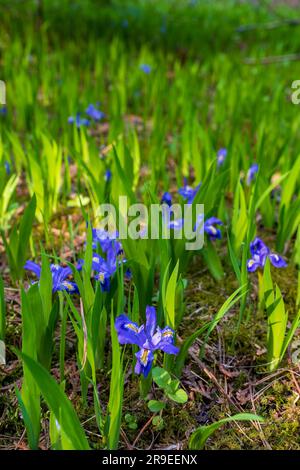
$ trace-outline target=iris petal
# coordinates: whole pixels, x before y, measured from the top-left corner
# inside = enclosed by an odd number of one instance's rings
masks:
[[[115,327],[118,334],[118,337],[120,344],[133,344],[141,346],[145,340],[145,335],[140,333],[140,329],[136,323],[131,321],[126,315],[122,314],[116,318],[115,323]]]
[[[147,306],[146,309],[146,334],[150,336],[148,337],[152,337],[154,335],[156,328],[157,323],[156,320],[156,311],[155,307],[149,306]]]
[[[249,259],[247,262],[247,268],[248,272],[254,272],[260,267],[260,263],[257,261],[253,259]]]
[[[28,270],[34,273],[39,278],[40,278],[41,272],[41,267],[36,263],[32,261],[29,260],[25,263],[24,268],[26,270]]]
[[[280,268],[286,267],[287,265],[286,261],[279,255],[274,253],[271,253],[269,256],[269,258],[271,262],[275,267]]]

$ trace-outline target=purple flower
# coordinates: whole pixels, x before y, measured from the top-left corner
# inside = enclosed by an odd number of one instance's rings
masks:
[[[112,177],[112,173],[110,169],[108,169],[105,171],[105,175],[104,178],[106,182],[110,182]]]
[[[195,187],[197,188],[193,188],[185,183],[183,187],[178,190],[178,193],[185,199],[186,199],[188,204],[191,204],[193,201],[201,185],[201,183],[200,183]]]
[[[4,164],[5,170],[7,175],[10,175],[11,171],[10,163],[7,161],[5,161]]]
[[[93,104],[89,104],[89,105],[86,110],[86,114],[92,119],[95,121],[98,121],[105,117],[105,114],[94,106]]]
[[[198,219],[194,228],[194,232],[195,231],[199,228],[199,225],[201,230],[201,225],[203,224],[203,226],[205,232],[208,236],[209,240],[221,239],[222,237],[220,229],[215,227],[217,225],[223,225],[223,222],[219,219],[215,217],[211,217],[209,218],[203,223],[203,215],[202,213],[198,218]]]
[[[97,253],[93,253],[92,262],[92,270],[96,273],[95,279],[99,281],[101,286],[102,291],[108,292],[110,289],[110,282],[112,277],[115,273],[117,268],[117,262],[118,262],[116,253],[111,247],[107,252],[107,259],[105,259]],[[84,264],[84,259],[80,259],[77,268],[80,272]],[[126,260],[122,260],[123,263]]]
[[[50,268],[52,276],[52,292],[62,291],[66,291],[71,294],[78,293],[78,288],[76,284],[72,282],[67,279],[72,273],[71,267],[62,267],[58,265],[52,264],[51,263]],[[36,263],[32,261],[27,261],[24,266],[24,269],[33,272],[40,280],[41,272],[41,267]]]
[[[133,279],[132,278],[132,273],[130,269],[128,269],[130,268],[126,269],[125,273],[125,277],[129,280]]]
[[[96,254],[93,255],[93,270],[98,273],[94,278],[99,281],[101,286],[102,291],[108,292],[110,289],[110,281],[112,277],[115,273],[117,268],[117,259],[114,251],[108,251],[107,256],[107,260],[105,260],[100,256]],[[97,257],[100,259],[97,261]]]
[[[222,148],[218,150],[217,155],[217,165],[218,167],[222,166],[226,158],[227,154],[227,150],[226,148]]]
[[[165,192],[162,197],[161,200],[161,204],[166,204],[170,207],[172,204],[172,197],[170,193],[169,192]]]
[[[255,240],[250,243],[250,251],[252,258],[247,261],[247,268],[249,272],[253,272],[260,268],[264,268],[267,258],[268,258],[273,265],[278,268],[282,268],[287,266],[287,264],[283,258],[279,255],[275,253],[272,253],[270,249],[266,246],[262,240],[257,237],[256,236]]]
[[[118,334],[118,339],[120,344],[133,344],[139,346],[140,350],[136,353],[137,363],[136,361],[135,372],[137,374],[142,374],[147,377],[151,369],[153,363],[154,357],[153,353],[157,350],[161,350],[166,353],[171,354],[178,354],[179,350],[174,344],[174,331],[168,326],[161,330],[157,324],[156,309],[151,306],[146,306],[146,324],[139,327],[136,323],[131,321],[127,316],[123,314],[117,317],[115,321],[115,327]]]
[[[98,249],[100,245],[102,252],[106,253],[110,250],[114,251],[116,256],[122,253],[123,251],[121,243],[117,240],[118,236],[118,231],[113,232],[109,232],[103,229],[99,229],[95,228],[97,229],[92,229],[93,249]]]
[[[147,64],[141,64],[140,66],[140,70],[141,70],[146,74],[150,74],[152,69],[151,70],[151,66]]]
[[[201,214],[198,218],[194,228],[194,231],[198,230],[198,229],[200,225],[200,230],[202,229],[202,225],[210,240],[221,239],[222,237],[220,229],[215,227],[215,225],[223,225],[223,222],[219,219],[215,217],[211,217],[204,222],[204,225],[203,222],[203,215]],[[175,219],[177,220],[173,220],[169,221],[168,225],[170,229],[178,230],[182,229],[182,228],[184,224],[184,219]]]
[[[4,105],[4,107],[0,108],[0,115],[6,115],[7,113],[7,109]]]
[[[110,280],[115,273],[119,264],[127,262],[125,258],[119,260],[118,257],[123,251],[121,243],[117,240],[118,232],[109,232],[102,229],[92,229],[92,236],[93,240],[92,247],[96,250],[100,248],[102,252],[106,255],[106,259],[97,253],[93,253],[92,264],[92,270],[96,273],[95,278],[96,280],[100,281],[102,291],[110,291]],[[80,260],[77,269],[81,270],[84,264],[84,260]]]
[[[68,123],[71,124],[76,124],[77,128],[79,128],[82,126],[89,126],[90,122],[89,120],[85,118],[81,118],[81,113],[78,112],[75,117],[71,116],[68,119]]]
[[[210,217],[212,218],[207,219],[204,224],[204,230],[207,234],[210,240],[221,239],[222,236],[221,233],[220,229],[216,228],[215,225],[223,225],[223,222],[219,219],[215,217]]]
[[[254,179],[257,172],[258,172],[259,166],[257,163],[255,163],[251,165],[247,173],[246,181],[248,186],[250,186],[251,183]]]

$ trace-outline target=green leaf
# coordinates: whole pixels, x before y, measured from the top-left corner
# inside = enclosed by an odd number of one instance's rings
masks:
[[[20,224],[19,231],[19,239],[18,250],[17,254],[16,261],[18,268],[23,269],[26,260],[30,237],[35,216],[36,206],[36,198],[35,194],[34,194],[25,210]]]
[[[178,403],[183,404],[187,402],[188,398],[187,394],[183,389],[179,389],[174,393],[167,393],[167,396],[172,400]]]
[[[160,387],[164,389],[165,388],[171,383],[171,377],[169,373],[164,369],[160,367],[154,367],[152,370],[152,376],[155,383]]]
[[[237,255],[239,251],[247,231],[249,218],[248,215],[246,202],[245,195],[244,191],[240,182],[238,182],[235,195],[234,202],[233,214],[232,219],[232,228],[233,242],[234,251]]]
[[[205,337],[204,342],[201,348],[200,357],[203,358],[205,350],[205,346],[211,333],[220,321],[229,310],[242,298],[244,294],[243,293],[244,286],[242,286],[236,290],[224,303],[219,310],[213,319],[210,323]]]
[[[179,264],[179,260],[178,260],[168,282],[167,286],[165,290],[165,294],[163,298],[163,302],[165,314],[165,324],[171,326],[171,328],[175,329],[176,320],[175,315],[175,305],[176,289],[178,274]],[[166,271],[168,273],[169,266]],[[163,287],[164,289],[165,282]]]
[[[114,450],[118,448],[120,430],[121,426],[122,410],[123,398],[124,376],[121,353],[120,347],[117,334],[114,323],[113,308],[113,303],[112,301],[111,314],[111,330],[112,352],[112,366],[110,386],[110,391],[108,409],[109,413],[106,426],[107,431],[106,435],[107,435],[108,446],[109,450]]]
[[[273,190],[276,187],[288,176],[289,172],[288,172],[283,175],[266,189],[263,193],[259,198],[255,205],[255,211],[257,211],[265,199]]]
[[[22,414],[23,419],[25,424],[29,446],[32,449],[37,449],[38,447],[38,442],[34,427],[29,414],[22,398],[22,395],[16,385],[15,387],[15,391],[17,398]]]
[[[194,450],[199,450],[203,449],[206,442],[209,437],[218,429],[224,424],[229,422],[236,421],[258,421],[262,422],[263,418],[254,414],[248,413],[241,413],[230,417],[222,419],[210,425],[206,426],[202,426],[197,429],[191,436],[189,442],[189,449]]]
[[[4,291],[4,283],[2,278],[0,274],[0,340],[4,340],[5,339],[6,319],[6,309]]]
[[[239,283],[241,286],[241,270],[239,264],[238,259],[234,250],[233,249],[231,241],[229,234],[227,234],[228,248],[229,253],[231,262],[235,273]]]
[[[282,355],[282,351],[284,346],[285,335],[287,324],[288,316],[286,312],[284,302],[279,288],[276,284],[275,293],[275,298],[273,303],[267,308],[268,322],[268,356],[269,368],[271,371],[275,370],[278,366]]]
[[[71,403],[57,383],[47,370],[26,354],[16,352],[31,373],[33,378],[45,400],[50,410],[52,411],[62,430],[67,437],[71,445],[71,448],[75,450],[89,450],[90,448],[83,429]]]
[[[27,364],[23,360],[23,378],[21,396],[18,400],[22,409],[26,410],[24,418],[29,445],[31,449],[37,449],[39,440],[40,430],[40,393],[32,374]],[[38,349],[38,342],[37,333],[38,325],[37,321],[39,317],[36,310],[32,308],[31,297],[38,293],[38,285],[36,284],[31,287],[27,293],[23,290],[21,292],[21,301],[22,306],[21,310],[22,314],[22,352],[33,359],[37,359]]]
[[[43,313],[45,324],[48,323],[52,307],[52,283],[53,285],[52,274],[50,269],[50,265],[48,257],[45,253],[42,253],[42,259],[41,274],[39,282],[39,289],[41,297],[43,308]]]
[[[220,258],[213,243],[209,240],[208,239],[205,246],[201,251],[201,253],[204,259],[206,264],[212,275],[217,281],[219,281],[224,278],[224,273]]]
[[[154,400],[150,400],[148,403],[148,407],[151,412],[158,412],[164,409],[166,405],[167,404],[161,401]]]

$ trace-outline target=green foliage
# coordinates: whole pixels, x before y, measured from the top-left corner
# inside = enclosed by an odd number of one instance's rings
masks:
[[[11,204],[14,193],[18,184],[19,179],[17,175],[13,175],[6,181],[4,174],[5,169],[2,169],[3,175],[0,174],[0,228],[6,228],[9,221],[16,209],[16,205]]]
[[[61,450],[89,450],[88,442],[74,409],[70,401],[56,382],[46,369],[33,359],[24,353],[19,353],[25,366],[30,372],[32,379],[32,385],[35,385],[43,396],[49,408],[54,415],[58,424]]]
[[[150,400],[148,403],[148,407],[150,411],[156,413],[154,412],[159,412],[165,408],[166,404],[164,402],[155,400]]]
[[[11,275],[14,281],[22,279],[24,272],[23,268],[28,254],[29,243],[36,210],[36,198],[34,194],[31,200],[26,208],[18,226],[14,226],[9,236],[9,241],[2,230],[1,234],[5,247]]]
[[[234,292],[224,303],[219,310],[211,322],[205,325],[190,335],[181,346],[180,351],[176,359],[175,366],[175,371],[178,378],[181,374],[185,361],[187,357],[189,348],[190,348],[195,340],[200,337],[206,332],[204,341],[201,352],[201,355],[203,358],[205,345],[211,333],[229,310],[241,299],[243,294],[241,294],[243,287],[241,287]]]
[[[164,369],[159,367],[155,367],[152,371],[152,376],[154,381],[164,392],[167,398],[177,403],[182,404],[186,403],[188,398],[186,392],[182,389],[179,388],[180,381],[176,379],[172,379],[169,373]]]
[[[125,421],[128,428],[132,430],[136,430],[138,427],[138,423],[137,425],[136,418],[134,416],[129,413],[126,413],[124,419],[125,417]]]
[[[222,419],[209,425],[199,427],[191,436],[189,442],[189,449],[194,450],[201,450],[203,449],[208,438],[218,429],[224,424],[233,421],[258,421],[262,422],[263,418],[254,414],[248,413],[241,413],[230,417]]]
[[[300,323],[300,309],[296,314],[289,329],[287,331],[288,316],[283,298],[278,285],[274,285],[272,280],[269,260],[267,260],[264,271],[263,278],[263,284],[264,300],[267,314],[268,324],[268,336],[267,340],[268,362],[270,371],[276,370],[282,360],[287,349]]]
[[[108,407],[108,414],[106,424],[106,436],[108,449],[113,450],[117,449],[118,446],[122,415],[123,392],[124,380],[124,373],[122,363],[121,351],[114,325],[114,320],[113,313],[111,310],[111,329],[112,351],[112,367],[111,374],[110,391]]]

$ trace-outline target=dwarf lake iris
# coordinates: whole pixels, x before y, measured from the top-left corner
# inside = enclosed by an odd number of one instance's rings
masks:
[[[161,200],[161,204],[165,203],[166,204],[170,207],[172,204],[172,197],[170,193],[169,192],[165,192],[162,197]]]
[[[217,165],[218,167],[222,166],[225,161],[225,160],[227,156],[227,150],[226,148],[222,148],[218,150],[217,155]]]
[[[202,230],[202,225],[204,230],[210,240],[221,239],[222,235],[220,229],[216,227],[219,225],[223,225],[223,222],[219,219],[215,217],[211,217],[206,220],[203,225],[203,215],[201,214],[198,218],[193,231]],[[178,219],[172,220],[168,222],[168,226],[170,229],[179,230],[183,228],[184,224],[184,219]]]
[[[140,70],[144,72],[146,74],[150,74],[152,69],[151,70],[151,66],[147,64],[141,64],[140,66]]]
[[[55,264],[51,264],[50,268],[52,276],[52,289],[53,293],[59,291],[66,291],[71,294],[78,293],[78,288],[76,284],[72,282],[67,279],[72,273],[71,267],[62,267]],[[32,272],[36,275],[38,279],[40,279],[41,273],[41,266],[33,261],[27,261],[24,266],[24,269]]]
[[[93,104],[89,104],[89,105],[86,110],[86,114],[92,119],[95,121],[98,121],[105,117],[105,114],[95,106]]]
[[[259,167],[260,166],[256,163],[255,163],[251,165],[247,173],[246,181],[248,186],[250,186],[251,183],[254,179],[256,174],[257,174]]]
[[[81,113],[79,111],[74,118],[74,116],[70,116],[68,119],[68,123],[70,124],[74,124],[79,128],[82,126],[89,126],[90,122],[88,119],[84,118],[81,117]]]
[[[287,266],[287,264],[283,258],[279,255],[275,253],[271,252],[271,251],[265,244],[262,240],[257,237],[250,244],[250,251],[252,258],[247,261],[247,268],[249,272],[254,272],[259,268],[263,268],[266,262],[267,257],[273,265],[278,268],[282,268]]]
[[[174,344],[174,330],[168,326],[162,329],[157,324],[156,308],[148,305],[146,308],[146,324],[138,327],[137,323],[133,322],[124,314],[117,317],[115,321],[115,327],[117,331],[120,344],[133,344],[139,346],[140,350],[135,354],[137,361],[135,367],[135,373],[142,374],[147,377],[151,369],[154,359],[154,352],[160,350],[166,353],[175,355],[178,354],[179,350]]]
[[[194,188],[186,184],[184,184],[184,186],[180,188],[179,187],[178,193],[185,199],[186,199],[188,204],[191,204],[193,201],[200,187],[201,183],[200,183]]]

